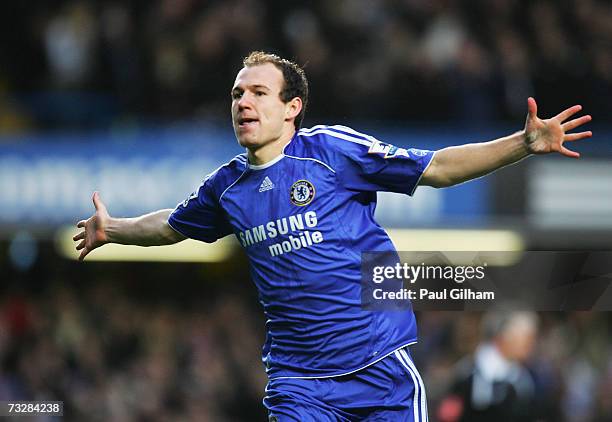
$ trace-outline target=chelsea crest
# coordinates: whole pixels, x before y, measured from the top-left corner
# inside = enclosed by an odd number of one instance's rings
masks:
[[[291,202],[295,205],[300,206],[304,206],[310,203],[313,199],[315,195],[315,189],[313,185],[310,181],[302,179],[295,182],[291,187],[290,192],[290,196]]]

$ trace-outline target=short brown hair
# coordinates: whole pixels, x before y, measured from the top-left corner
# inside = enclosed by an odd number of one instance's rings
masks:
[[[308,82],[304,70],[297,64],[286,59],[284,59],[275,54],[258,51],[254,51],[244,58],[243,63],[245,67],[255,66],[270,63],[277,67],[283,73],[284,82],[284,86],[281,91],[280,96],[281,100],[286,103],[298,96],[302,101],[302,109],[296,117],[294,122],[296,129],[300,128],[304,117],[308,100]]]

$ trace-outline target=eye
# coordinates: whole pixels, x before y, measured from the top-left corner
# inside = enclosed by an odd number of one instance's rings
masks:
[[[262,91],[256,91],[256,96],[262,96],[266,95],[266,93]]]
[[[243,92],[239,91],[236,91],[232,92],[231,96],[233,100],[239,99],[242,96]]]

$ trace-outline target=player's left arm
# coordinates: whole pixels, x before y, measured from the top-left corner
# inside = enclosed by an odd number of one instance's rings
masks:
[[[590,121],[592,116],[587,115],[567,120],[582,109],[581,105],[576,105],[567,109],[550,119],[541,119],[537,117],[537,104],[531,96],[528,100],[528,113],[524,129],[512,135],[487,142],[448,147],[437,151],[421,179],[419,184],[437,187],[445,187],[450,186],[483,176],[495,170],[518,161],[532,154],[544,154],[556,152],[568,157],[579,158],[579,153],[568,149],[564,146],[564,142],[575,141],[593,136],[592,131],[573,133],[568,132]]]

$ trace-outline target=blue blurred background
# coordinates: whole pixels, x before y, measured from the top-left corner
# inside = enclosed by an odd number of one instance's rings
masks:
[[[549,117],[578,102],[594,119],[594,138],[570,146],[583,154],[580,161],[551,156],[532,158],[478,180],[445,190],[420,188],[413,198],[381,194],[376,218],[389,229],[462,229],[506,230],[519,236],[526,250],[608,250],[612,249],[612,8],[608,1],[584,0],[535,1],[511,0],[387,0],[281,1],[271,0],[35,1],[0,4],[0,399],[64,399],[67,420],[251,421],[267,419],[261,403],[266,378],[259,357],[264,322],[244,255],[231,244],[224,257],[185,263],[109,259],[78,264],[66,250],[66,227],[92,214],[91,192],[98,189],[113,216],[133,216],[161,208],[172,208],[198,186],[204,175],[241,151],[231,130],[229,92],[243,57],[256,48],[274,52],[305,65],[312,93],[304,126],[342,123],[396,145],[431,149],[492,139],[522,129],[528,95],[537,98],[540,116]],[[587,311],[540,314],[537,342],[527,362],[541,398],[541,421],[612,421],[612,316]],[[429,389],[431,420],[447,420],[438,408],[452,383],[457,361],[473,352],[480,341],[481,313],[421,312],[418,316],[422,340],[413,351]]]

